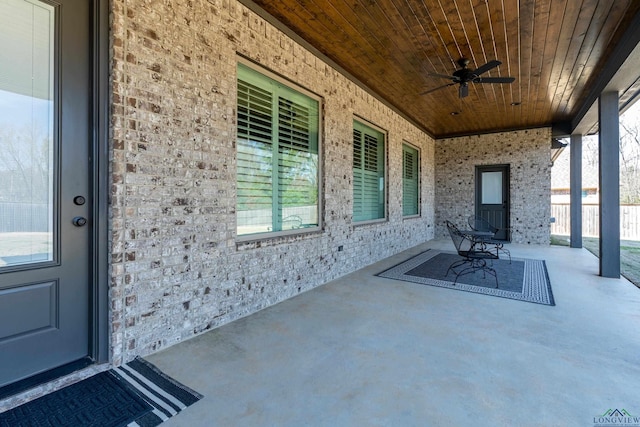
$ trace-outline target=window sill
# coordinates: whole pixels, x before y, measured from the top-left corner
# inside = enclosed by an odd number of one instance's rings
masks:
[[[323,233],[322,227],[318,226],[306,226],[302,225],[300,228],[274,233],[263,233],[236,237],[236,250],[250,250],[265,247],[274,246],[282,244],[292,243],[310,238],[314,238]]]
[[[422,217],[421,216],[420,214],[414,214],[416,215],[411,215],[403,216],[403,221],[406,220],[418,219]]]
[[[352,225],[355,227],[359,227],[362,226],[379,224],[388,222],[388,218],[382,218],[380,219],[369,220],[359,221],[352,221]]]

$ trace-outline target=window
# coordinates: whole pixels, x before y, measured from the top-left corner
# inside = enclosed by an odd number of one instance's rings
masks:
[[[419,154],[418,150],[412,147],[407,144],[403,144],[403,216],[419,215]]]
[[[365,221],[385,218],[385,145],[383,133],[359,122],[354,120],[353,139],[353,172],[354,198],[353,221]]]
[[[242,236],[260,233],[273,233],[302,228],[316,228],[319,224],[319,159],[318,155],[319,133],[319,101],[260,73],[243,64],[238,64],[237,159],[237,235]]]

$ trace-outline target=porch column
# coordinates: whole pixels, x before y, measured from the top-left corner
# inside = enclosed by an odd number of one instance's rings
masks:
[[[604,277],[620,278],[620,214],[619,191],[619,107],[618,91],[603,92],[599,98],[599,217],[600,232],[599,247],[600,275]]]
[[[575,248],[582,248],[582,134],[576,134],[570,136],[570,144],[569,148],[570,152],[570,247]]]

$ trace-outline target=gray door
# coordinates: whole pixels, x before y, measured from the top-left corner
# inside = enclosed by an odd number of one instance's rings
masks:
[[[90,229],[88,225],[91,202],[90,187],[90,71],[89,2],[85,0],[1,0],[0,8],[0,386],[5,385],[86,357],[89,350],[89,289]]]
[[[509,165],[495,165],[491,166],[476,166],[476,215],[480,216],[485,219],[495,227],[499,229],[494,238],[500,240],[510,240],[509,227]]]

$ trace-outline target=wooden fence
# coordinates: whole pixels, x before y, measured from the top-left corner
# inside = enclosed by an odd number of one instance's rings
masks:
[[[640,205],[620,205],[620,238],[624,240],[640,240]],[[551,233],[561,235],[570,235],[570,205],[568,204],[552,204],[551,209],[551,216],[555,218],[555,223],[551,223]],[[599,237],[599,205],[582,205],[582,221],[583,225],[582,230],[583,236],[588,237]]]

